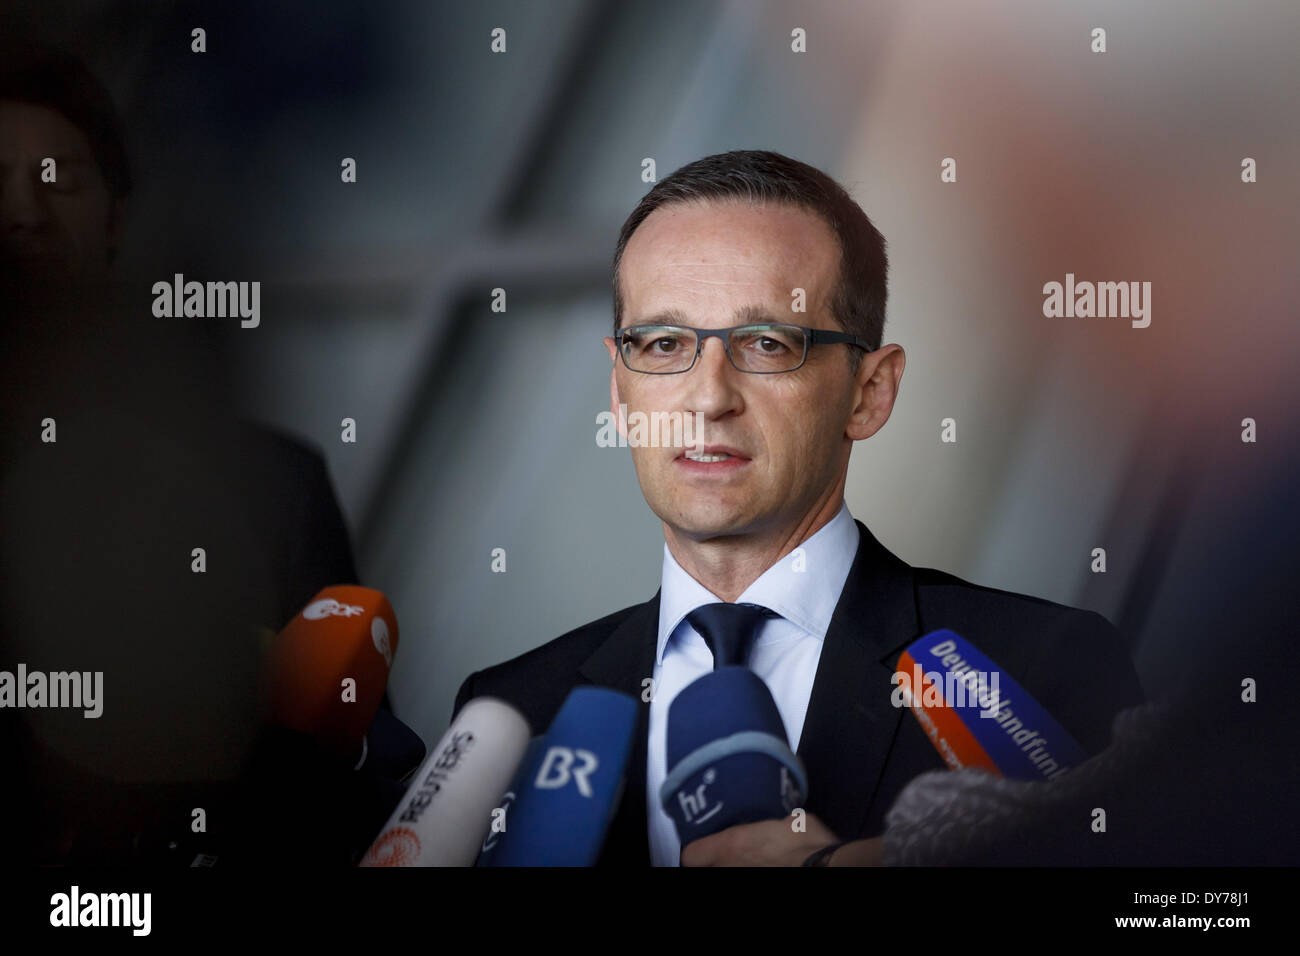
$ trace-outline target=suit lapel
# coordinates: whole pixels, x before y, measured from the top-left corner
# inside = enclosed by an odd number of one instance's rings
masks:
[[[650,865],[646,808],[646,773],[649,703],[642,699],[643,681],[653,676],[659,611],[660,592],[656,591],[651,600],[635,608],[579,668],[580,675],[594,684],[623,692],[633,697],[638,703],[638,721],[623,792],[598,865],[619,865],[646,866]]]
[[[891,705],[893,663],[899,649],[919,635],[912,568],[884,548],[861,522],[857,521],[860,543],[843,590],[832,617],[819,660],[798,751],[809,776],[808,808],[844,840],[860,837],[904,711]]]

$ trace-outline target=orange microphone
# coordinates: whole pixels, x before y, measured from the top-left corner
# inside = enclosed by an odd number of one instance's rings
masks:
[[[366,733],[381,703],[398,643],[398,625],[391,605],[381,591],[353,585],[338,585],[325,588],[274,638],[267,657],[273,723],[309,735],[329,751],[360,766],[366,755]]]

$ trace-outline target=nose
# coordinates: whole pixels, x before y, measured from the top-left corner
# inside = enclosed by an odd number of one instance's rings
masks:
[[[723,339],[716,336],[712,336],[705,339],[700,347],[696,362],[696,369],[703,367],[712,372],[719,370],[725,370],[731,364],[726,352],[726,348]]]
[[[693,368],[685,375],[687,391],[686,397],[687,411],[700,412],[709,418],[716,418],[730,411],[737,411],[743,408],[743,400],[737,382],[742,373],[733,366],[726,353],[725,345],[721,338],[715,336],[704,339]]]

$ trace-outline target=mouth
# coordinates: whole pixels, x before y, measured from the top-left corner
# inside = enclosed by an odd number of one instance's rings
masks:
[[[697,448],[687,448],[678,456],[678,460],[683,459],[695,461],[711,461],[733,459],[750,460],[737,449],[730,446],[716,445],[707,445]]]
[[[705,446],[705,447],[685,450],[674,460],[676,465],[695,473],[716,473],[733,471],[749,463],[750,459],[736,449],[726,446]]]

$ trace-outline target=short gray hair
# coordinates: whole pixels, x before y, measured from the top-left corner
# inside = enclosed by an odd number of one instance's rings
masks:
[[[833,317],[845,332],[862,336],[875,350],[882,344],[887,298],[887,260],[884,238],[849,194],[831,177],[812,166],[772,151],[740,150],[708,156],[685,165],[655,185],[639,202],[620,229],[613,261],[614,330],[616,335],[624,314],[619,272],[624,250],[633,233],[652,212],[664,206],[685,202],[739,200],[757,203],[783,203],[799,206],[820,216],[835,233],[841,249],[840,270],[831,305]],[[857,371],[863,352],[851,348],[852,368]]]

